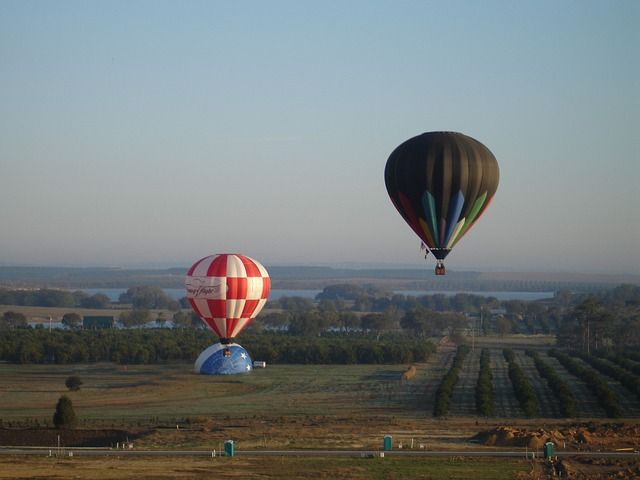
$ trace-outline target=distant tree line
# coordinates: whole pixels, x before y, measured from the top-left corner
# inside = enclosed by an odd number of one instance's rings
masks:
[[[420,337],[448,335],[458,342],[473,327],[479,334],[534,333],[557,334],[559,347],[578,348],[587,354],[605,348],[640,345],[640,286],[626,284],[595,294],[576,294],[566,290],[558,290],[553,298],[536,301],[509,300],[499,301],[492,297],[462,293],[451,295],[438,294],[417,296],[392,293],[373,286],[348,284],[328,285],[316,298],[286,297],[269,301],[264,311],[250,327],[254,331],[288,332],[300,336],[317,336],[329,332],[345,332],[360,331],[378,336],[391,332],[404,332]],[[193,315],[185,298],[173,300],[160,287],[139,286],[130,288],[119,297],[118,307],[131,306],[131,310],[123,311],[117,319],[124,328],[147,326],[154,321],[158,327],[203,328],[203,323]],[[104,294],[89,295],[84,292],[47,289],[33,290],[14,290],[0,289],[0,304],[91,308],[102,308],[114,306]],[[24,326],[26,319],[17,312],[6,312],[0,318],[0,329]],[[79,317],[64,316],[63,324],[70,328],[80,327]],[[173,314],[154,318],[151,309],[170,310]]]
[[[72,291],[57,289],[0,289],[0,305],[36,306],[43,307],[71,307],[101,309],[112,307],[112,302],[105,294],[99,293],[91,295],[80,290]],[[167,309],[176,311],[180,309],[180,302],[169,297],[162,288],[150,286],[138,286],[130,288],[119,297],[119,304],[130,304],[135,309]]]
[[[107,308],[111,305],[111,301],[106,295],[99,293],[91,295],[81,291],[72,291],[53,289],[22,289],[18,290],[4,289],[0,289],[0,305],[7,305],[53,307]]]
[[[52,363],[63,364],[74,363],[111,362],[126,364],[152,364],[179,361],[193,362],[203,349],[217,341],[217,337],[211,332],[191,329],[132,329],[78,330],[72,331],[23,328],[3,331],[0,337],[0,361],[15,363]],[[254,358],[272,363],[318,364],[393,364],[425,361],[435,349],[432,343],[405,336],[391,336],[379,339],[370,335],[329,335],[321,337],[298,337],[283,333],[243,336],[242,343]]]
[[[389,332],[399,332],[412,335],[421,338],[444,335],[455,337],[468,327],[469,321],[465,315],[454,312],[439,312],[427,309],[419,306],[406,312],[391,310],[381,313],[357,313],[349,311],[324,310],[320,304],[318,308],[302,311],[293,311],[273,312],[260,315],[259,319],[251,324],[250,329],[257,330],[286,331],[294,335],[303,336],[318,336],[330,332],[352,332],[357,331],[371,334],[377,337]]]
[[[348,310],[360,312],[384,312],[390,309],[403,310],[405,311],[419,307],[441,312],[453,311],[470,313],[477,312],[483,307],[494,307],[500,304],[494,297],[461,293],[457,293],[453,295],[437,294],[414,296],[390,292],[371,285],[337,284],[327,286],[315,298],[325,309],[329,308],[339,311]],[[287,309],[285,304],[290,303],[290,299],[280,299],[272,306]]]
[[[600,350],[640,345],[640,286],[624,284],[605,292],[586,296],[582,296],[565,311],[557,334],[558,340],[558,346],[579,350],[588,355]]]

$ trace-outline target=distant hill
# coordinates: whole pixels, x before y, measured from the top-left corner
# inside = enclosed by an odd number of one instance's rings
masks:
[[[618,275],[563,273],[495,272],[463,272],[449,271],[445,277],[436,277],[430,269],[352,268],[336,268],[324,266],[266,266],[272,279],[272,289],[321,289],[330,284],[351,283],[374,285],[390,290],[446,291],[555,291],[562,289],[584,292],[600,290],[624,283],[640,284],[640,275]],[[127,288],[141,285],[158,286],[164,288],[182,288],[187,266],[164,269],[136,269],[93,267],[0,267],[0,286],[11,287],[37,287],[77,289],[86,288]]]

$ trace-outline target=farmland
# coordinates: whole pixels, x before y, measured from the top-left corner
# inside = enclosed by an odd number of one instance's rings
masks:
[[[393,436],[394,447],[436,450],[459,450],[483,448],[538,448],[549,438],[567,450],[636,448],[640,442],[640,402],[636,394],[612,377],[597,373],[613,392],[620,409],[620,419],[613,420],[584,380],[569,372],[551,352],[550,338],[513,336],[498,342],[495,338],[479,339],[466,353],[450,397],[450,408],[444,416],[434,417],[435,394],[456,356],[456,346],[443,340],[426,362],[415,363],[415,376],[402,380],[408,365],[269,365],[248,375],[229,377],[211,377],[192,374],[190,364],[138,365],[118,365],[109,363],[64,365],[0,365],[0,444],[9,445],[12,432],[28,430],[46,446],[52,444],[51,420],[56,400],[63,394],[70,396],[79,419],[78,430],[119,432],[141,449],[187,449],[220,450],[225,439],[235,439],[238,450],[285,449],[313,449],[318,448],[380,450],[384,434]],[[576,418],[563,419],[561,401],[541,376],[527,350],[533,350],[568,385],[576,400]],[[536,408],[534,415],[526,416],[510,380],[503,347],[509,348],[534,393]],[[482,349],[489,351],[494,416],[487,417],[477,414],[476,389]],[[376,462],[361,463],[341,459],[331,468],[318,466],[317,474],[347,478],[386,478],[377,471]],[[531,469],[525,461],[504,462],[505,471],[490,478],[512,478],[515,471],[527,472]],[[70,375],[78,375],[84,383],[79,391],[68,392],[63,382]],[[187,477],[207,465],[203,460],[193,459],[193,465],[182,473]],[[75,441],[73,431],[60,432],[62,444],[71,448]],[[300,468],[295,459],[282,460],[283,468]],[[460,463],[460,468],[480,468],[475,459]],[[237,459],[236,464],[250,469],[255,460]],[[98,460],[83,459],[83,467],[90,471]],[[111,460],[114,472],[120,472],[121,463]],[[404,478],[422,478],[408,471]],[[427,459],[418,461],[428,472]],[[577,362],[588,363],[577,357],[571,357]]]
[[[203,416],[223,416],[228,417],[252,415],[281,417],[347,415],[384,416],[398,418],[427,418],[432,416],[436,390],[453,363],[456,351],[454,345],[442,341],[426,362],[415,364],[416,374],[409,380],[401,379],[407,365],[270,365],[245,376],[225,377],[208,377],[191,374],[191,365],[181,363],[148,365],[118,365],[109,363],[62,365],[0,365],[0,419],[4,422],[31,420],[46,424],[56,399],[65,392],[64,379],[70,375],[79,375],[84,382],[81,391],[70,393],[81,418],[88,422],[143,422],[151,419],[170,420]],[[535,418],[562,418],[560,401],[536,369],[532,358],[524,352],[530,348],[567,383],[577,402],[576,418],[609,418],[595,394],[581,378],[573,374],[556,358],[543,337],[536,337],[527,345],[520,336],[503,338],[503,345],[510,345],[517,363],[533,390],[536,402]],[[508,374],[508,364],[501,349],[490,339],[468,349],[453,389],[447,417],[477,417],[475,391],[482,347],[490,353],[495,418],[526,418]],[[598,373],[614,394],[622,418],[640,418],[640,402],[638,394],[613,377]],[[572,356],[572,360],[592,369],[583,359]]]

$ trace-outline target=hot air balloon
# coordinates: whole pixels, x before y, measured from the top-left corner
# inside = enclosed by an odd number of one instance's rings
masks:
[[[249,325],[262,309],[267,300],[270,289],[270,278],[265,268],[257,261],[241,254],[218,254],[203,258],[192,265],[186,274],[185,284],[188,302],[199,317],[219,336],[222,347],[210,350],[211,354],[220,355],[229,360],[226,366],[202,373],[239,373],[229,366],[236,347],[243,348],[231,342],[241,331]],[[219,365],[217,361],[199,358],[195,365]],[[247,365],[251,365],[249,357]]]
[[[476,222],[491,203],[499,182],[499,169],[497,161],[488,148],[478,141],[461,133],[451,132],[427,132],[412,138],[399,145],[388,158],[385,169],[385,182],[388,194],[397,210],[437,261],[435,272],[437,276],[446,274],[443,259]]]

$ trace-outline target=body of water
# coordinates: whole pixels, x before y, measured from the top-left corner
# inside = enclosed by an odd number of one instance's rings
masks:
[[[407,296],[417,296],[441,294],[448,296],[452,296],[458,293],[464,293],[487,297],[493,297],[499,300],[519,300],[530,301],[554,297],[554,292],[501,291],[468,291],[464,292],[442,291],[427,291],[407,290],[394,292],[400,294]],[[269,300],[276,300],[283,297],[300,297],[312,299],[323,290],[311,290],[275,289],[270,291]],[[126,291],[126,289],[116,288],[95,288],[91,289],[81,289],[90,295],[101,293],[107,296],[112,301],[118,301],[120,295]],[[163,289],[169,297],[178,300],[186,295],[185,289],[180,288]]]

